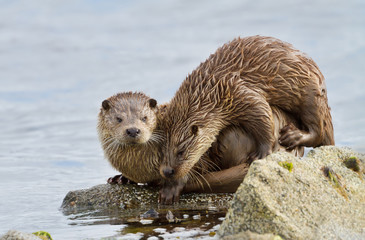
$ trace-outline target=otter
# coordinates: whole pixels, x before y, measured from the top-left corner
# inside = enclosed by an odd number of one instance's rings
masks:
[[[162,178],[159,173],[159,169],[162,159],[162,149],[165,137],[161,128],[165,119],[165,113],[167,105],[157,105],[157,101],[142,93],[123,92],[115,95],[103,101],[98,118],[98,129],[99,137],[105,156],[113,167],[123,174],[109,179],[109,183],[125,183],[129,181],[154,185],[160,184]],[[221,132],[217,140],[202,158],[190,174],[190,178],[182,192],[235,192],[245,175],[249,166],[248,155],[255,150],[255,145],[249,133],[237,126],[229,126]],[[274,107],[272,108],[275,124],[274,137],[276,141],[272,151],[285,151],[285,148],[278,144],[279,130],[291,123],[295,129],[300,126],[292,116]],[[290,152],[302,157],[304,148],[300,147]]]
[[[159,129],[160,116],[159,112],[162,108],[157,106],[157,101],[141,93],[123,92],[125,93],[119,93],[103,101],[98,118],[98,131],[99,137],[105,156],[113,167],[122,173],[123,177],[131,181],[138,183],[149,183],[157,181],[162,177],[159,175],[160,159],[162,158],[161,149],[163,138]]]
[[[166,117],[162,128],[165,132],[166,140],[163,150],[163,160],[159,171],[165,180],[165,185],[159,194],[162,202],[178,199],[181,191],[187,182],[188,174],[217,139],[220,132],[229,126],[239,126],[249,134],[254,143],[254,150],[248,157],[250,161],[263,158],[272,152],[273,145],[275,141],[273,115],[270,107],[276,107],[294,117],[300,125],[300,128],[295,128],[290,124],[281,129],[279,143],[290,150],[299,146],[314,147],[334,144],[332,120],[328,103],[324,77],[313,60],[289,44],[272,37],[254,36],[243,38],[237,38],[221,47],[187,77],[178,90],[166,109]]]
[[[171,204],[179,201],[180,191],[184,193],[192,192],[203,193],[234,193],[237,189],[244,179],[253,160],[249,157],[256,149],[255,141],[250,134],[241,127],[237,126],[231,125],[221,131],[216,140],[208,150],[186,175],[187,184],[181,184],[181,182],[167,181],[161,181],[163,186],[160,191],[159,202],[165,204]],[[293,149],[289,149],[279,144],[279,138],[283,128],[289,128],[295,131],[299,130],[300,124],[294,117],[287,113],[276,107],[271,107],[274,123],[274,144],[271,152],[286,151],[298,157],[304,156],[304,146],[298,146]]]

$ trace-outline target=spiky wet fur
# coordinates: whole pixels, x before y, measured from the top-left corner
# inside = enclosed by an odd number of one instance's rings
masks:
[[[295,116],[302,125],[304,131],[308,133],[300,144],[309,147],[334,144],[332,120],[327,100],[326,88],[323,76],[314,61],[301,52],[295,49],[289,44],[270,37],[253,36],[245,38],[238,38],[222,46],[186,78],[167,107],[163,128],[166,132],[167,141],[163,150],[163,164],[171,166],[175,169],[175,179],[185,177],[216,140],[220,131],[230,125],[240,126],[250,133],[255,142],[258,157],[266,156],[270,151],[274,143],[273,124],[272,112],[269,105],[277,107]],[[192,126],[198,126],[198,131],[192,131]]]

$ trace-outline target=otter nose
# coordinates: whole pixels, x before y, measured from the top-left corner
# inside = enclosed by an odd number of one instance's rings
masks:
[[[127,135],[131,137],[135,137],[139,135],[140,131],[139,129],[135,128],[130,128],[126,130]]]
[[[163,173],[166,178],[171,178],[173,177],[175,172],[174,169],[168,166],[167,166],[163,169]]]

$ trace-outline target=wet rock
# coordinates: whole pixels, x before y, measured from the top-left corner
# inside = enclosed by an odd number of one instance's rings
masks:
[[[155,196],[154,191],[150,188],[144,186],[132,185],[119,185],[101,184],[88,189],[79,190],[71,191],[67,194],[62,203],[61,208],[66,211],[76,209],[82,210],[83,209],[96,209],[110,207],[114,207],[131,208],[145,201],[157,201],[157,197]]]
[[[226,216],[219,230],[219,236],[227,236],[249,231],[262,234],[269,233],[279,235],[284,239],[365,239],[365,183],[363,179],[364,174],[363,167],[365,156],[355,152],[350,149],[330,146],[313,149],[305,158],[300,159],[283,152],[273,154],[262,160],[258,160],[253,162],[245,179],[237,191]]]
[[[166,215],[166,219],[167,219],[169,223],[171,223],[175,221],[175,218],[172,212],[169,210]]]
[[[157,211],[152,208],[152,209],[149,210],[142,214],[141,213],[141,218],[158,218],[159,214]]]
[[[21,232],[16,230],[9,230],[6,234],[0,237],[0,240],[40,240],[42,239],[32,234],[26,233]]]
[[[88,189],[70,191],[65,197],[61,206],[61,210],[65,213],[81,212],[84,210],[88,210],[110,208],[135,209],[143,207],[150,209],[156,207],[158,200],[158,189],[146,186],[126,184],[128,185],[119,185],[101,184]],[[232,198],[233,194],[186,194],[182,195],[179,203],[171,206],[175,208],[183,208],[187,206],[190,209],[208,208],[209,206],[220,207],[227,207],[229,202]]]

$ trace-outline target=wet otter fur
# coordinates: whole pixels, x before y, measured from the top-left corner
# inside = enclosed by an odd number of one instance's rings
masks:
[[[230,192],[235,192],[245,177],[252,161],[249,156],[253,152],[255,152],[256,148],[255,142],[251,135],[241,127],[231,125],[221,131],[217,138],[217,141],[213,143],[211,148],[207,151],[195,165],[187,174],[187,184],[180,184],[173,181],[168,182],[164,182],[164,186],[160,191],[159,202],[166,204],[170,204],[179,201],[180,194],[175,194],[180,191],[185,192],[225,193]],[[280,130],[284,127],[289,127],[293,130],[298,130],[300,125],[295,118],[276,107],[271,108],[274,121],[274,136],[275,142],[271,152],[284,151],[289,152],[298,157],[304,156],[304,146],[299,146],[291,150],[279,145]]]
[[[158,119],[161,114],[158,113],[161,109],[155,100],[142,93],[123,92],[125,93],[119,93],[103,101],[98,118],[98,131],[99,137],[105,156],[113,167],[122,173],[126,179],[139,183],[147,183],[157,181],[162,177],[159,174],[160,159],[162,159],[161,148],[163,140],[158,122],[162,122]]]
[[[163,150],[163,160],[160,170],[161,174],[166,180],[166,190],[162,189],[161,202],[171,198],[171,191],[178,198],[181,190],[188,179],[188,174],[212,145],[221,131],[229,126],[238,126],[244,129],[253,139],[256,150],[249,155],[250,161],[264,157],[271,153],[274,142],[274,122],[270,106],[278,108],[295,117],[301,128],[293,128],[290,124],[281,130],[280,143],[290,149],[300,146],[314,147],[334,144],[332,120],[327,100],[325,81],[323,76],[315,62],[300,51],[295,49],[289,44],[271,37],[253,36],[254,37],[238,38],[222,46],[187,77],[178,90],[166,109],[166,118],[162,128],[165,132],[166,140]],[[163,192],[169,192],[168,196],[164,196]]]
[[[98,129],[99,137],[105,156],[113,167],[123,174],[122,183],[128,180],[141,183],[150,183],[156,185],[162,180],[158,170],[162,160],[162,147],[165,139],[161,128],[165,115],[166,105],[157,105],[157,101],[141,93],[124,92],[115,95],[103,101],[98,118]],[[246,173],[250,163],[248,159],[249,154],[255,150],[254,142],[249,134],[239,127],[231,125],[222,131],[213,145],[202,158],[190,174],[190,180],[183,190],[185,192],[234,192],[242,181]],[[293,117],[276,108],[272,108],[275,124],[275,144],[272,151],[285,151],[285,148],[279,145],[278,141],[280,129],[290,123],[295,127],[300,126]],[[294,155],[303,156],[303,148],[299,147],[292,151]],[[114,179],[121,180],[120,176]]]

